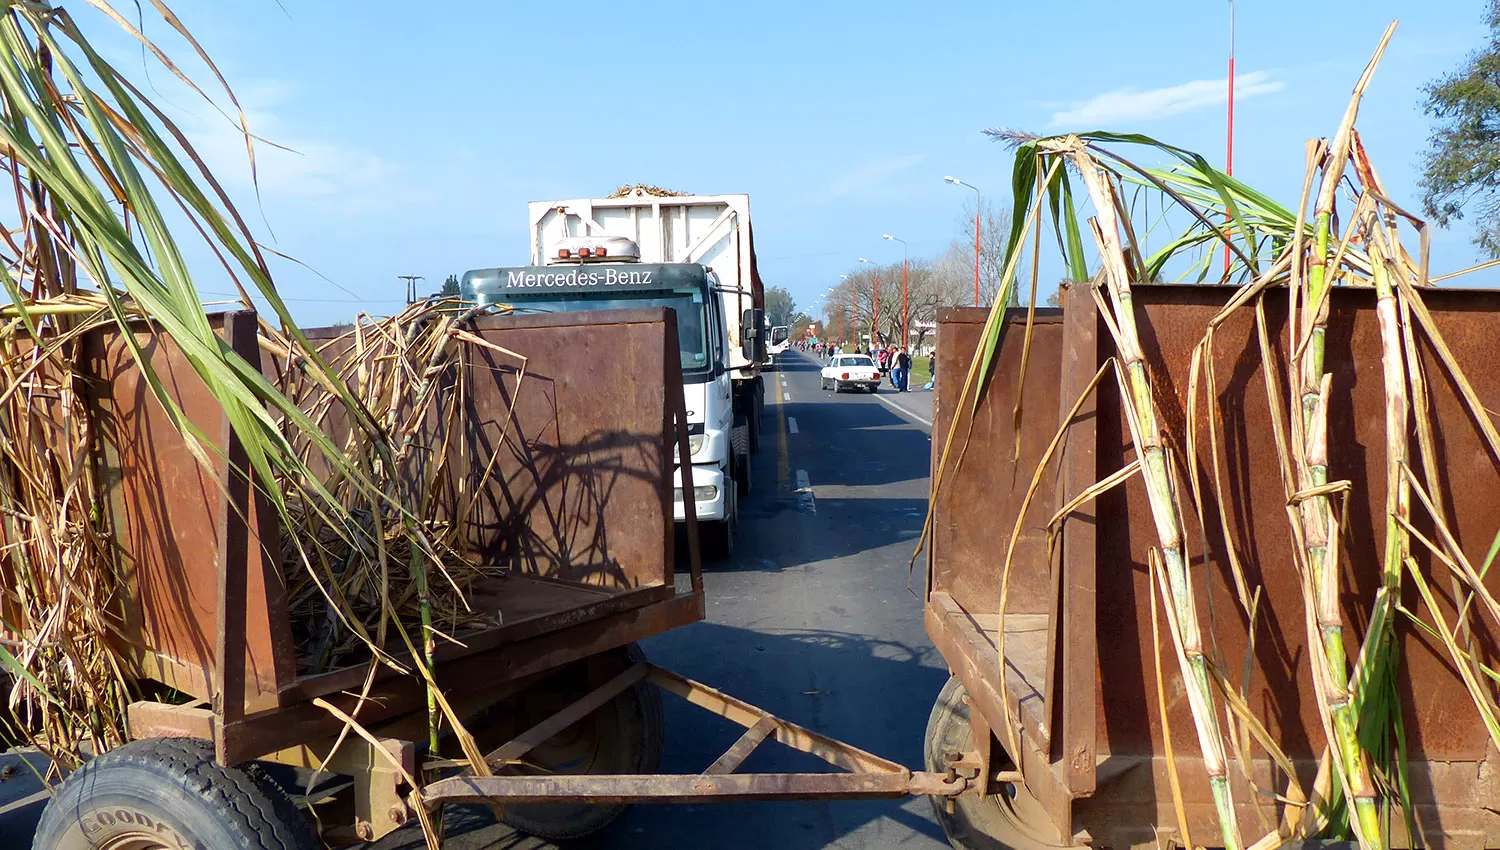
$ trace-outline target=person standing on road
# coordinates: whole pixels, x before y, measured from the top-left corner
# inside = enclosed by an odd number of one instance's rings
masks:
[[[936,373],[935,369],[936,361],[936,351],[935,348],[930,351],[928,360],[929,372],[929,380],[923,389],[931,390],[934,389]]]
[[[896,388],[898,392],[906,392],[911,360],[904,347],[897,351],[893,373],[895,377]]]

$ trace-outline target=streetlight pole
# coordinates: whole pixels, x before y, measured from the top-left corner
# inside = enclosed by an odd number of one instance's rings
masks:
[[[975,244],[974,306],[980,306],[980,275],[982,195],[977,187],[951,176],[945,176],[944,180],[955,185],[963,186],[973,189],[976,193]]]
[[[874,285],[872,329],[872,344],[879,344],[879,284],[878,265],[873,273]],[[857,262],[875,265],[872,261],[862,257],[860,257]]]
[[[889,234],[883,234],[883,239],[901,242],[903,246],[903,262],[902,295],[903,302],[902,317],[902,338],[900,346],[903,351],[909,343],[909,336],[908,281],[909,277],[908,248],[906,241]]]

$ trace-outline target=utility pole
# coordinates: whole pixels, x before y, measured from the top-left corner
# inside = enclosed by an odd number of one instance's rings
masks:
[[[403,279],[406,283],[406,302],[410,304],[414,303],[418,300],[416,292],[416,281],[425,280],[425,277],[418,275],[397,275],[398,279]]]

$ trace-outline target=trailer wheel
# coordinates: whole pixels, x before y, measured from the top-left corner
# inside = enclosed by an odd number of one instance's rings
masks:
[[[664,743],[664,714],[659,690],[648,682],[639,682],[597,711],[534,750],[526,759],[547,773],[574,774],[650,774],[658,771]],[[515,829],[550,841],[563,841],[581,838],[602,830],[627,810],[629,805],[537,804],[500,807],[500,820]],[[543,706],[569,703],[602,682],[590,678],[551,687],[543,697]],[[607,667],[611,675],[636,662],[646,660],[643,652],[633,644],[616,653],[623,663]]]
[[[953,799],[954,811],[949,813],[945,799],[931,797],[936,818],[953,846],[959,850],[1049,850],[1070,846],[1059,842],[1057,831],[1040,804],[1022,784],[1006,783],[1001,793],[985,797],[963,796]],[[924,750],[926,770],[940,772],[947,770],[946,753],[970,750],[970,707],[965,689],[957,677],[952,677],[938,695],[928,722]]]
[[[43,812],[33,846],[38,850],[176,850],[181,847],[240,848],[247,850],[313,850],[319,846],[311,828],[279,786],[240,769],[222,767],[215,763],[212,743],[197,739],[147,739],[128,743],[89,762],[68,778]]]

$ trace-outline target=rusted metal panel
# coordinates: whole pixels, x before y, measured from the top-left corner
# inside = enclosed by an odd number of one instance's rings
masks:
[[[1070,791],[1076,796],[1090,795],[1095,789],[1096,709],[1098,650],[1096,638],[1096,509],[1092,503],[1084,503],[1064,517],[1061,527],[1061,651],[1062,669],[1061,736],[1053,736],[1053,756],[1062,762]],[[1089,284],[1084,284],[1067,288],[1061,357],[1062,388],[1057,421],[1068,432],[1058,462],[1061,487],[1054,497],[1054,512],[1099,479],[1096,452],[1096,396],[1089,392],[1089,384],[1098,370],[1098,319]],[[1070,416],[1075,404],[1079,404],[1077,415]]]
[[[1221,654],[1236,671],[1247,644],[1243,618],[1236,611],[1225,546],[1236,546],[1251,584],[1265,586],[1249,697],[1291,758],[1309,758],[1323,747],[1323,734],[1308,676],[1302,598],[1293,569],[1282,484],[1274,466],[1276,455],[1251,311],[1242,311],[1217,330],[1214,363],[1221,392],[1215,408],[1222,421],[1220,460],[1225,470],[1230,537],[1227,543],[1214,521],[1207,530],[1208,569],[1195,570],[1200,602]],[[1344,615],[1353,635],[1362,632],[1379,578],[1379,544],[1384,526],[1384,399],[1373,291],[1335,289],[1330,312],[1326,362],[1333,374],[1329,429],[1330,475],[1353,483],[1345,514]],[[1161,736],[1153,699],[1148,698],[1150,629],[1145,553],[1155,541],[1143,487],[1138,479],[1100,499],[1100,599],[1100,675],[1104,686],[1099,708],[1109,752],[1148,753]],[[1401,691],[1405,694],[1404,717],[1414,760],[1478,761],[1484,758],[1487,735],[1464,687],[1448,664],[1444,650],[1401,621]],[[1188,360],[1210,317],[1220,309],[1229,292],[1216,288],[1152,286],[1137,290],[1141,334],[1164,424],[1181,458],[1185,429]],[[1471,558],[1480,561],[1500,522],[1500,503],[1493,499],[1500,477],[1431,352],[1419,345],[1431,386],[1446,488],[1453,496],[1451,526]],[[1423,293],[1435,319],[1480,396],[1494,410],[1500,403],[1500,370],[1494,366],[1494,321],[1500,313],[1500,293],[1437,290]],[[1101,471],[1123,464],[1129,439],[1112,393],[1100,426]],[[1181,751],[1197,751],[1187,699],[1173,670],[1167,687],[1174,739]],[[1277,363],[1285,364],[1285,291],[1277,289],[1266,301],[1266,318]],[[1416,543],[1413,554],[1435,580],[1433,591],[1444,597],[1450,584]],[[1481,630],[1481,651],[1493,657],[1493,632]],[[1408,585],[1405,603],[1414,610],[1422,606]],[[1279,393],[1285,396],[1285,367],[1278,364]],[[1203,540],[1195,523],[1189,525],[1187,540]],[[1204,434],[1197,447],[1206,459],[1210,450]],[[1500,575],[1490,575],[1489,587],[1500,591]],[[1205,508],[1212,518],[1218,507],[1211,501]]]
[[[511,569],[474,598],[506,614],[501,625],[440,648],[440,681],[456,699],[473,691],[496,690],[532,675],[700,619],[704,612],[701,577],[694,563],[694,592],[678,595],[673,586],[672,447],[684,418],[673,324],[663,309],[592,314],[480,318],[475,332],[481,339],[526,356],[527,376],[517,392],[515,365],[482,346],[471,346],[464,362],[467,452],[447,488],[451,506],[476,472],[475,457],[495,465],[497,485],[480,496],[468,533],[472,557]],[[99,386],[100,455],[125,583],[122,638],[141,678],[161,681],[204,700],[242,680],[245,698],[216,701],[211,731],[225,761],[238,761],[324,737],[341,724],[308,700],[324,695],[347,712],[356,706],[343,690],[358,688],[368,671],[360,665],[300,680],[295,674],[274,513],[245,476],[220,469],[225,488],[194,461],[115,332],[100,331],[89,338],[85,368]],[[224,414],[171,340],[141,328],[136,334],[167,390],[200,432],[218,440],[209,451],[244,469]],[[417,710],[423,692],[417,681],[382,674],[358,717],[374,723]],[[253,313],[212,317],[236,351],[259,365]],[[182,719],[142,704],[131,713],[132,728],[160,731],[183,725]],[[243,664],[225,654],[231,647],[246,653]],[[325,352],[334,361],[348,353],[334,346]],[[332,431],[347,427],[332,416],[325,424]]]
[[[951,429],[955,435],[941,485],[932,496],[934,523],[932,531],[933,587],[946,590],[968,610],[983,614],[998,611],[1001,571],[1009,533],[1034,469],[1056,430],[1059,396],[1062,329],[1061,311],[1039,308],[1033,329],[1019,444],[1015,438],[1013,403],[1020,377],[1021,341],[1025,332],[1024,311],[1009,311],[1001,333],[1004,342],[994,363],[986,397],[976,416],[960,405],[960,396],[989,310],[976,308],[945,308],[939,312],[938,382],[935,389],[933,439],[935,464]],[[1041,483],[1016,549],[1013,581],[1008,603],[1012,613],[1046,613],[1049,607],[1044,584],[1022,578],[1021,573],[1046,569],[1046,524],[1052,513],[1055,478],[1048,476]]]
[[[1247,699],[1291,758],[1307,765],[1324,743],[1310,685],[1302,599],[1296,577],[1252,308],[1240,311],[1217,329],[1212,365],[1217,385],[1209,410],[1217,422],[1228,534],[1219,529],[1206,428],[1198,431],[1199,481],[1207,493],[1207,530],[1190,517],[1187,531],[1203,626],[1215,636],[1215,651],[1236,679],[1249,642],[1229,572],[1228,546],[1235,547],[1252,586],[1263,586]],[[1075,634],[1062,625],[1040,664],[1060,666],[1062,723],[1077,706],[1066,681],[1096,676],[1098,786],[1094,797],[1076,801],[1076,823],[1100,843],[1131,840],[1144,826],[1175,821],[1162,773],[1162,729],[1154,699],[1147,552],[1156,542],[1144,488],[1137,479],[1100,497],[1095,505],[1095,644],[1098,656],[1093,669],[1058,658]],[[1378,578],[1384,497],[1384,407],[1379,335],[1371,291],[1339,288],[1332,296],[1326,359],[1333,374],[1330,429],[1331,475],[1353,481],[1345,512],[1344,615],[1351,637],[1364,631]],[[1474,840],[1500,842],[1499,818],[1483,810],[1474,789],[1492,787],[1496,767],[1480,719],[1441,647],[1403,621],[1399,626],[1403,712],[1411,754],[1420,826],[1457,845]],[[1443,463],[1436,472],[1451,500],[1447,520],[1470,559],[1481,560],[1500,522],[1500,474],[1427,342],[1418,338],[1419,355],[1431,389],[1436,441]],[[1169,448],[1184,476],[1188,370],[1192,349],[1232,291],[1214,287],[1142,285],[1135,288],[1138,325]],[[1423,294],[1437,324],[1488,409],[1500,409],[1500,362],[1493,356],[1495,316],[1500,315],[1500,292],[1431,289]],[[986,567],[945,553],[995,549],[996,530],[1011,522],[946,523],[941,513],[953,507],[939,497],[934,504],[938,586],[993,587]],[[1181,677],[1167,660],[1168,710],[1195,841],[1216,831],[1210,794],[1191,766],[1198,747]],[[992,379],[966,459],[976,481],[1004,480],[1015,473],[1006,453],[974,450],[982,438],[1003,444],[1016,387],[998,374]],[[1107,379],[1099,388],[1093,448],[1096,480],[1122,467],[1134,455],[1115,384]],[[1264,301],[1278,397],[1286,396],[1286,290],[1270,290]],[[929,603],[928,631],[960,676],[999,676],[965,655],[975,650],[940,638]],[[989,517],[1014,517],[1018,493],[1002,488],[975,493]],[[1414,546],[1449,619],[1454,615],[1449,580]],[[1045,574],[1039,562],[1012,575],[1045,598]],[[1246,828],[1260,820],[1247,785],[1236,796]],[[1498,654],[1493,629],[1481,624],[1476,647],[1485,659]],[[1065,480],[1053,495],[1054,505],[1077,494],[1080,481]],[[1110,338],[1100,329],[1096,366],[1113,353]],[[1002,364],[1020,339],[1007,337],[997,358]],[[997,706],[980,699],[988,721],[998,724]],[[1078,589],[1065,583],[1062,610],[1067,611]],[[1096,312],[1085,299],[1069,300],[1068,308]],[[1414,609],[1422,607],[1409,586],[1402,601]],[[1121,794],[1130,782],[1144,783],[1140,795]],[[1269,783],[1268,765],[1257,759],[1253,769]],[[1192,511],[1187,478],[1182,478],[1183,505]],[[1487,584],[1500,592],[1500,575],[1490,575]],[[1037,424],[1050,438],[1057,422]],[[1039,771],[1026,764],[1028,786]]]
[[[480,477],[485,464],[494,458],[494,486],[481,495],[465,532],[474,558],[529,574],[626,590],[672,583],[673,536],[663,532],[671,526],[673,455],[665,416],[681,383],[667,384],[663,372],[668,352],[666,311],[659,309],[525,316],[484,316],[475,321],[478,337],[527,357],[525,379],[516,391],[512,362],[487,349],[475,348],[466,377],[469,383],[466,440],[453,447],[449,464],[463,476],[449,484],[456,490]]]
[[[227,528],[246,534],[235,563],[248,604],[237,646],[244,653],[243,702],[253,711],[277,705],[277,688],[292,678],[291,639],[286,619],[274,521],[259,500],[250,500],[247,520],[231,523],[226,516],[227,497],[216,481],[194,459],[116,330],[93,331],[85,338],[82,368],[93,379],[100,471],[106,490],[122,585],[120,639],[137,675],[164,683],[201,699],[213,697],[219,630],[219,555]],[[225,414],[176,345],[142,325],[134,333],[163,388],[209,443],[208,453],[226,457],[228,431]],[[229,327],[228,343],[251,358],[257,358],[250,313],[227,313],[209,317],[218,333]]]
[[[438,663],[437,680],[451,702],[471,695],[502,691],[511,683],[703,619],[705,601],[701,593],[685,593],[663,602],[635,607],[523,640],[500,644],[484,651],[451,657]],[[299,698],[280,709],[249,715],[230,734],[232,762],[244,761],[296,745],[334,736],[344,724],[324,709]],[[418,679],[403,677],[378,681],[371,689],[369,699],[360,705],[357,694],[346,691],[327,694],[325,700],[347,713],[355,713],[362,724],[373,726],[425,710],[425,693]]]

